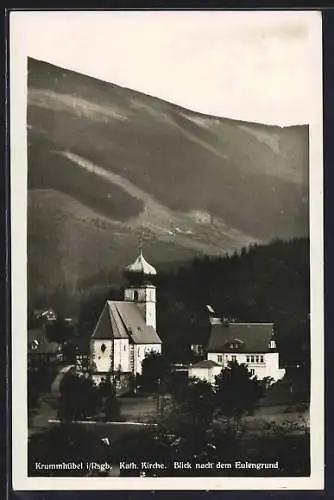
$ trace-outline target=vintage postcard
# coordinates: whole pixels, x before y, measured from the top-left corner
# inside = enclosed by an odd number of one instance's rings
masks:
[[[18,11],[10,13],[10,95],[12,322],[12,452],[13,488],[17,490],[233,490],[324,489],[323,163],[322,158],[322,13],[312,11]]]

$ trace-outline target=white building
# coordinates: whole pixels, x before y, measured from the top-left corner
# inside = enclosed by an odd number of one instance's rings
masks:
[[[211,360],[203,360],[191,366],[190,365],[188,373],[189,377],[190,378],[194,377],[199,379],[204,380],[212,384],[216,383],[215,382],[215,377],[222,371],[222,366],[215,362]]]
[[[155,278],[157,273],[154,267],[149,264],[140,253],[136,261],[125,269],[125,275],[128,281],[128,285],[124,292],[124,301],[107,301],[101,313],[90,341],[90,368],[94,381],[98,383],[109,376],[119,375],[140,374],[142,370],[142,362],[149,351],[161,352],[161,340],[156,331],[156,293]]]
[[[235,361],[239,364],[246,364],[249,370],[260,379],[270,377],[275,381],[282,379],[285,373],[285,369],[281,369],[279,365],[279,353],[277,349],[274,333],[274,327],[273,323],[251,323],[231,322],[215,316],[211,307],[209,307],[210,314],[210,334],[207,349],[207,362],[215,363],[205,367],[202,361],[192,366],[189,375],[204,379],[210,381],[231,361]]]

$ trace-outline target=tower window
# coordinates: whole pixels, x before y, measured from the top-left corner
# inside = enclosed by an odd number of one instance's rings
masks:
[[[106,349],[106,345],[104,343],[103,345],[102,343],[101,348],[102,353],[104,353]]]

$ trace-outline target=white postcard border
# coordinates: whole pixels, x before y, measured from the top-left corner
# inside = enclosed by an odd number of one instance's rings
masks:
[[[27,316],[27,146],[26,120],[27,98],[27,57],[22,28],[28,15],[34,15],[34,11],[26,12],[17,12],[10,13],[10,127],[11,185],[11,249],[12,323],[12,477],[14,490],[204,490],[308,490],[323,489],[324,485],[324,325],[323,230],[323,155],[322,132],[322,41],[321,12],[311,11],[301,13],[309,23],[309,34],[314,50],[310,57],[312,68],[313,119],[310,123],[310,247],[311,273],[311,399],[310,414],[311,436],[311,477],[267,478],[113,478],[44,478],[28,477],[27,472],[27,354],[26,348]]]

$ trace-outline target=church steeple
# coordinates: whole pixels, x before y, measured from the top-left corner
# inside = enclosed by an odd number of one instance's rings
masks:
[[[134,262],[126,267],[124,271],[124,275],[128,281],[128,285],[125,289],[124,294],[124,300],[137,303],[143,314],[147,325],[156,329],[156,292],[155,281],[157,273],[156,269],[146,261],[141,250],[140,254]]]

